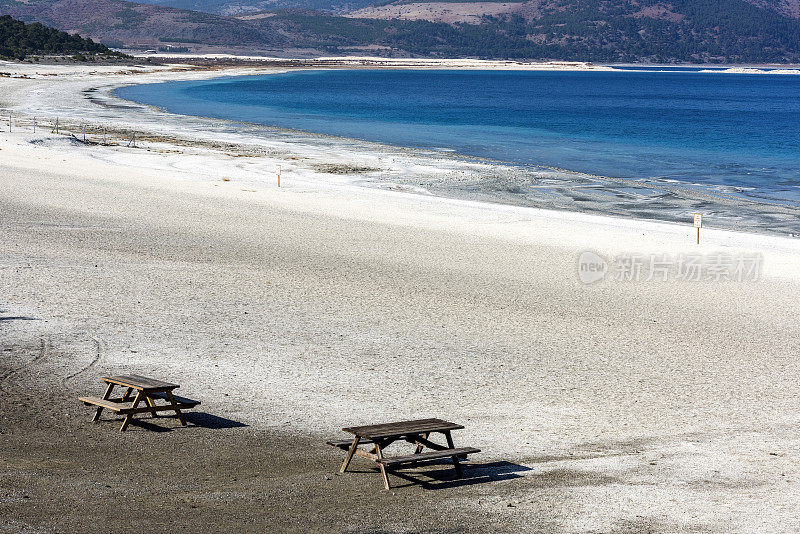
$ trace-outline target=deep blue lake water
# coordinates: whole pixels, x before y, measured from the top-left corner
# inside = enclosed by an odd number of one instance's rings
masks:
[[[537,164],[600,175],[636,178],[666,177],[682,181],[750,187],[774,197],[800,200],[800,75],[711,74],[680,70],[667,71],[563,72],[411,70],[332,70],[131,86],[117,90],[118,96],[178,113],[241,121],[407,146],[451,150],[467,155],[491,158],[515,164]]]

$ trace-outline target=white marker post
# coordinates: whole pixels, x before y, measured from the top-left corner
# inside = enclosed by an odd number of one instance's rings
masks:
[[[280,187],[281,170],[281,166],[279,163],[276,167],[277,179],[277,187]]]
[[[694,226],[697,230],[697,241],[696,241],[699,246],[700,242],[700,229],[702,226],[702,214],[696,213],[694,215],[693,223],[694,221]]]

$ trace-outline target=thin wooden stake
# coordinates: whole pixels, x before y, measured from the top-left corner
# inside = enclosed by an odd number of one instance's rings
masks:
[[[33,120],[33,133],[37,132],[36,131],[36,117],[34,117]]]
[[[281,167],[279,163],[277,166],[277,187],[280,187],[281,169]]]
[[[696,241],[699,246],[700,242],[700,229],[702,226],[702,214],[696,213],[695,213],[693,217],[693,223],[695,228],[696,226],[697,230],[697,239]]]

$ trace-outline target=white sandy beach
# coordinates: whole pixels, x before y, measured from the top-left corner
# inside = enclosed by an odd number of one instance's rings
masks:
[[[165,140],[140,142],[137,148],[90,146],[48,130],[32,133],[30,119],[36,111],[77,125],[77,120],[130,128],[133,112],[93,104],[82,90],[119,83],[118,67],[63,76],[69,67],[27,67],[34,79],[0,78],[0,105],[25,115],[11,132],[0,133],[0,262],[3,315],[35,318],[0,325],[5,344],[46,340],[54,355],[32,363],[36,372],[57,378],[70,394],[95,387],[98,374],[125,372],[176,378],[217,413],[259,429],[278,429],[322,438],[336,436],[342,426],[419,417],[442,417],[467,425],[456,438],[485,451],[475,460],[504,460],[525,466],[507,509],[501,481],[474,486],[470,495],[451,494],[446,502],[454,511],[490,517],[502,531],[523,531],[533,520],[564,532],[656,531],[789,532],[800,530],[799,398],[800,310],[800,243],[796,239],[704,228],[699,247],[689,221],[684,225],[442,198],[404,187],[362,187],[359,177],[318,172],[318,164],[382,165],[402,174],[432,163],[402,152],[339,153],[340,145],[324,139],[277,137],[260,157],[237,157],[235,135],[201,129],[202,119],[158,122],[161,112],[144,113],[136,128],[164,135],[191,135],[221,145],[174,145]],[[577,257],[588,249],[609,260],[618,255],[760,255],[764,272],[754,281],[603,281],[589,286],[578,281]],[[148,80],[220,74],[171,71],[136,75]],[[574,483],[550,487],[540,477],[558,472]],[[474,164],[442,159],[443,172]],[[274,168],[282,164],[282,188],[275,187]]]

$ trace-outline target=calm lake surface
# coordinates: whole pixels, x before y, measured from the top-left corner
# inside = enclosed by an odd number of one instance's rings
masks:
[[[514,164],[535,164],[599,175],[630,178],[666,178],[693,183],[733,186],[764,197],[800,202],[800,76],[704,73],[679,69],[666,71],[558,72],[416,70],[353,70],[301,71],[282,74],[130,86],[115,91],[118,96],[180,114],[214,117],[412,147],[420,147],[494,159]]]

